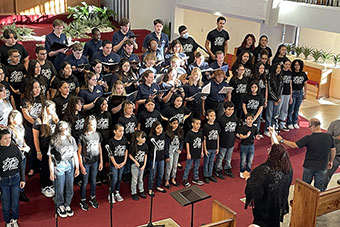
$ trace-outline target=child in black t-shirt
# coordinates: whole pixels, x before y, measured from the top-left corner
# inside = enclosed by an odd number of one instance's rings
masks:
[[[89,208],[86,202],[86,187],[90,175],[90,199],[89,201],[93,208],[98,208],[99,206],[96,200],[96,179],[98,171],[101,171],[103,167],[103,161],[101,145],[102,138],[96,130],[97,126],[97,121],[95,116],[91,115],[86,118],[85,124],[85,128],[84,132],[80,137],[78,143],[78,152],[79,164],[82,175],[81,194],[80,208],[87,212]]]
[[[254,146],[254,139],[255,137],[258,141],[260,139],[259,132],[258,134],[258,129],[254,126],[253,125],[254,116],[250,113],[249,113],[245,116],[246,124],[240,127],[236,136],[240,138],[241,139],[240,152],[240,177],[244,179],[244,173],[245,171],[250,172],[254,156],[255,149]]]
[[[203,166],[204,172],[204,181],[205,183],[209,183],[210,181],[217,182],[216,178],[212,176],[214,162],[215,154],[218,154],[219,148],[219,134],[221,130],[220,129],[219,125],[216,121],[215,123],[216,118],[216,114],[214,110],[210,109],[208,109],[206,117],[208,121],[204,126],[203,129],[204,140],[203,144],[204,156],[204,162]]]
[[[151,165],[149,177],[148,190],[148,194],[151,195],[153,194],[153,190],[152,192],[153,186],[154,178],[156,174],[156,170],[158,175],[156,185],[156,190],[160,192],[165,193],[166,191],[165,189],[161,187],[162,181],[163,181],[164,171],[164,167],[165,151],[167,150],[165,142],[165,133],[163,132],[163,128],[161,123],[159,121],[155,121],[152,126],[149,139],[150,143],[149,142],[150,151],[149,160],[151,161]],[[153,163],[154,161],[154,165],[153,167]]]
[[[110,161],[110,166],[112,175],[111,184],[111,190],[110,192],[112,196],[112,202],[109,195],[108,200],[115,204],[115,198],[119,202],[124,201],[120,194],[120,184],[124,170],[127,159],[128,150],[127,149],[128,145],[128,141],[124,136],[124,127],[120,124],[116,124],[113,128],[114,136],[108,143],[108,147],[106,147],[109,155]]]
[[[146,137],[146,136],[145,132],[141,131],[136,131],[132,136],[131,147],[130,145],[129,153],[129,157],[132,161],[131,170],[132,177],[131,182],[131,191],[132,199],[136,201],[140,199],[139,198],[137,194],[137,184],[140,194],[139,192],[140,197],[145,198],[146,198],[145,191],[144,193],[143,175],[147,160],[148,148],[147,144],[145,143]]]
[[[150,133],[150,132],[152,125],[155,121],[161,121],[163,117],[162,116],[158,110],[155,110],[155,103],[153,99],[149,98],[145,100],[145,110],[141,111],[138,115],[138,129],[144,131],[148,136]]]
[[[118,124],[124,125],[125,130],[124,132],[126,139],[130,142],[131,137],[137,128],[137,119],[134,114],[133,112],[135,107],[133,103],[132,102],[127,100],[127,101],[124,102],[123,111],[123,116],[119,117],[118,122]]]
[[[193,183],[198,185],[202,185],[204,184],[199,178],[199,170],[200,160],[203,156],[204,155],[203,150],[203,134],[201,130],[200,129],[201,124],[201,120],[193,118],[192,123],[192,128],[187,134],[185,140],[187,155],[186,165],[183,177],[183,184],[185,187],[189,187],[191,185],[188,181],[188,176],[192,166],[193,161],[194,162],[193,179]]]

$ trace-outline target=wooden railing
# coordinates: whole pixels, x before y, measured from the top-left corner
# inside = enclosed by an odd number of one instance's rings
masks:
[[[309,4],[322,5],[336,7],[340,7],[340,0],[285,0],[287,1],[291,1],[305,3]]]

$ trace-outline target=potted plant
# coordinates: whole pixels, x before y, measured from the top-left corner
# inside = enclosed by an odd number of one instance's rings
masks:
[[[13,24],[7,25],[2,27],[1,33],[3,33],[6,29],[10,29],[16,32],[19,41],[27,41],[34,40],[32,36],[36,34],[33,31],[33,29],[22,26],[17,26],[14,22]],[[3,39],[3,37],[1,34],[1,39]]]
[[[323,63],[326,63],[329,59],[330,61],[330,57],[331,58],[333,54],[331,52],[327,52],[322,50],[321,53],[322,51],[321,59],[322,57]]]
[[[302,48],[302,52],[305,57],[305,61],[306,60],[308,59],[308,55],[309,57],[313,51],[313,48],[308,48],[310,47],[303,46]]]
[[[287,54],[292,54],[292,52],[294,48],[294,44],[289,44],[286,46]]]
[[[335,66],[336,68],[337,66],[340,61],[340,54],[333,54],[332,59]]]
[[[314,49],[312,52],[312,57],[313,57],[315,62],[319,62],[317,61],[321,58],[322,54],[322,51],[317,49]]]
[[[111,32],[115,29],[109,18],[117,14],[113,11],[105,7],[102,8],[91,5],[89,5],[85,2],[81,2],[81,6],[68,7],[67,10],[68,14],[68,18],[73,17],[74,21],[71,22],[66,30],[70,36],[74,38],[81,38],[80,34],[89,34],[94,27],[98,28],[102,32]],[[71,36],[75,34],[77,36]]]
[[[295,51],[296,55],[296,57],[300,57],[298,56],[301,55],[303,49],[301,48],[303,47],[296,46],[292,49]]]

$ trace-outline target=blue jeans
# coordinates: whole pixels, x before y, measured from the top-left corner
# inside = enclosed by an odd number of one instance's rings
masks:
[[[155,165],[154,169],[152,169],[152,165],[151,163],[151,167],[149,175],[148,189],[151,190],[153,189],[153,185],[155,174],[156,176],[156,170],[158,175],[157,178],[156,187],[160,187],[162,183],[164,175],[164,160],[159,160],[161,161],[155,161]]]
[[[111,185],[111,193],[114,193],[115,191],[119,192],[120,190],[120,183],[122,179],[122,176],[124,172],[125,166],[117,170],[111,162],[111,174],[112,172],[111,178],[112,176]]]
[[[206,156],[205,154],[204,159],[203,167],[204,171],[204,177],[210,177],[212,176],[214,161],[215,156],[216,152],[216,149],[212,149],[214,150],[207,150],[208,155]]]
[[[311,184],[314,176],[314,186],[320,190],[320,191],[324,191],[325,190],[324,183],[326,179],[327,168],[326,170],[314,170],[306,168],[303,168],[303,175],[302,180],[305,182],[309,184]]]
[[[17,173],[15,175],[7,177],[1,178],[0,183],[0,187],[2,192],[1,195],[2,206],[3,218],[6,223],[10,223],[11,218],[12,219],[18,219],[19,217],[19,198],[20,190],[19,192],[20,175],[21,174]]]
[[[249,145],[245,145],[241,144],[240,147],[240,172],[248,171],[249,173],[251,170],[251,168],[254,156],[255,149],[254,148],[254,144]]]
[[[290,125],[297,124],[298,118],[299,109],[301,105],[303,98],[303,90],[293,90],[292,93],[292,99],[293,101],[291,105],[289,105],[288,112],[287,121],[287,125]]]
[[[268,127],[271,126],[276,126],[276,120],[278,117],[279,111],[278,113],[279,105],[275,105],[275,101],[271,100],[268,100],[267,105],[266,114],[265,131],[268,131]]]
[[[286,118],[287,118],[289,105],[290,95],[281,95],[281,100],[279,104],[279,115],[280,125],[282,128],[285,124]]]
[[[222,171],[223,167],[222,166],[223,159],[225,159],[225,164],[224,168],[225,170],[233,168],[231,166],[231,160],[234,147],[226,148],[220,147],[219,152],[217,155],[216,162],[215,171],[217,172]]]
[[[89,175],[90,177],[90,193],[91,197],[94,197],[96,194],[96,179],[98,171],[98,162],[95,162],[91,164],[84,164],[85,169],[87,174],[86,175],[82,175],[82,182],[80,190],[81,192],[81,199],[86,199],[86,187],[88,183]]]
[[[55,182],[54,180],[54,185],[56,193],[56,203],[57,207],[61,206],[62,205],[66,206],[70,206],[72,198],[74,193],[73,189],[74,175],[74,168],[72,164],[70,164],[70,168],[66,170],[68,171],[62,172],[57,172]]]
[[[188,160],[187,158],[186,162],[186,166],[184,171],[183,180],[183,181],[187,181],[188,180],[188,176],[192,166],[192,163],[194,163],[193,178],[194,180],[198,180],[199,178],[199,171],[200,159],[190,159]]]

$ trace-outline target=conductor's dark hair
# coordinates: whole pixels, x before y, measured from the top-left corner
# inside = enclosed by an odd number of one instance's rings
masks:
[[[276,171],[281,171],[285,173],[291,172],[292,170],[291,162],[290,161],[288,152],[282,144],[273,144],[271,148],[271,150],[268,156],[267,163],[270,168]]]

